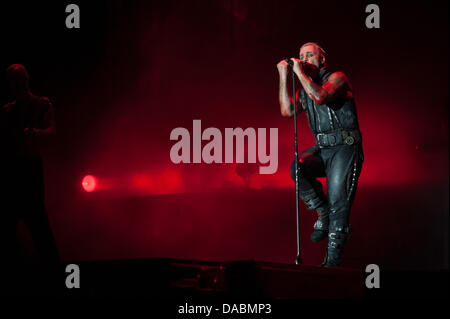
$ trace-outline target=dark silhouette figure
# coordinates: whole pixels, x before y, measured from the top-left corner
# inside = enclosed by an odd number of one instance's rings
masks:
[[[56,287],[59,269],[59,256],[49,222],[44,201],[44,185],[42,159],[39,149],[39,137],[55,133],[54,109],[48,98],[34,95],[29,88],[29,76],[25,67],[19,64],[14,64],[7,68],[6,77],[15,101],[6,104],[0,110],[0,176],[1,180],[0,199],[1,207],[0,252],[3,258],[1,266],[6,272],[2,272],[2,276],[9,281],[9,285],[2,285],[0,294],[25,293],[30,290],[22,290],[28,287],[33,291],[48,291],[49,287]],[[16,232],[18,223],[21,219],[28,226],[39,260],[39,265],[27,265],[21,257]],[[30,280],[30,276],[41,281],[39,285]]]

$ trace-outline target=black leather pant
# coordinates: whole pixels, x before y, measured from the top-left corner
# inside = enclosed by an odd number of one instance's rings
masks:
[[[315,145],[302,152],[299,157],[299,183],[300,197],[302,198],[312,194],[318,195],[319,200],[311,204],[304,202],[312,209],[316,208],[322,205],[327,201],[330,207],[330,213],[334,215],[335,219],[339,219],[347,225],[349,221],[350,208],[354,198],[359,177],[364,159],[364,155],[360,144],[342,145],[322,149]],[[327,190],[328,196],[325,196],[323,190],[321,182],[316,179],[319,177],[326,177],[327,183]],[[295,163],[293,162],[291,168],[291,177],[295,183]]]
[[[344,247],[349,231],[349,220],[351,207],[355,194],[359,177],[364,159],[362,147],[360,143],[351,145],[341,145],[332,147],[322,148],[314,146],[301,153],[299,157],[299,187],[300,197],[310,209],[314,209],[326,207],[329,212],[329,245],[328,253],[330,256],[330,250],[337,250],[336,255],[336,264],[339,264],[340,254]],[[317,178],[320,177],[326,177],[327,187],[327,196],[324,194],[321,182]],[[291,167],[291,177],[295,182],[295,160]]]

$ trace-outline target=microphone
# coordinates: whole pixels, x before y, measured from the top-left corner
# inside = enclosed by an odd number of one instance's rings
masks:
[[[286,64],[287,63],[292,67],[294,63],[291,59],[285,59]]]

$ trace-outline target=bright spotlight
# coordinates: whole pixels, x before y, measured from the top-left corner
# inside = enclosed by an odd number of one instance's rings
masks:
[[[82,185],[83,189],[87,192],[92,192],[96,190],[98,185],[98,181],[96,177],[92,175],[85,175],[82,181]]]

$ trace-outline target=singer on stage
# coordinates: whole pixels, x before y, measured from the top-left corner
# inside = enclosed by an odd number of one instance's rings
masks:
[[[318,218],[313,227],[311,238],[312,242],[318,242],[328,237],[328,244],[323,266],[339,266],[344,248],[350,232],[349,216],[364,158],[362,146],[362,141],[351,84],[345,74],[341,72],[329,72],[327,69],[325,52],[318,44],[310,42],[305,44],[300,48],[299,59],[291,58],[293,71],[300,82],[301,88],[296,93],[296,112],[306,112],[310,128],[315,137],[315,145],[302,152],[299,157],[298,170],[299,191],[300,197],[309,209],[317,211]],[[293,116],[294,112],[293,100],[287,89],[289,64],[285,59],[277,64],[280,79],[279,90],[279,98],[281,114],[287,117]],[[320,177],[326,177],[327,185],[327,195],[324,194],[321,182],[316,179]],[[295,182],[295,159],[291,169],[291,176]]]

